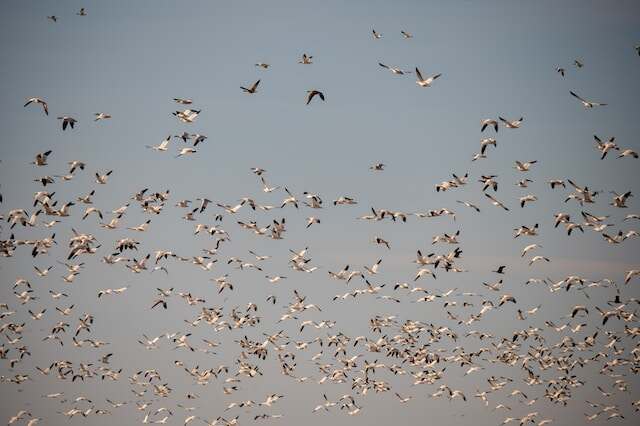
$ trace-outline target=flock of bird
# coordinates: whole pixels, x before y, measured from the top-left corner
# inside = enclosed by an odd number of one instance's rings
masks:
[[[640,366],[638,299],[626,296],[626,288],[638,285],[640,269],[621,270],[617,276],[595,280],[570,273],[561,279],[531,278],[525,283],[508,282],[510,265],[491,265],[486,271],[464,269],[463,230],[433,235],[429,249],[417,248],[406,260],[407,274],[391,278],[384,275],[385,254],[394,251],[393,236],[380,236],[375,230],[379,221],[397,224],[443,217],[457,225],[454,205],[416,213],[365,206],[353,195],[338,195],[328,204],[320,193],[291,191],[286,185],[270,185],[271,175],[264,168],[253,167],[258,192],[272,201],[264,205],[253,195],[231,203],[202,196],[191,201],[162,188],[134,188],[120,205],[106,205],[99,199],[119,170],[96,170],[82,160],[69,157],[67,170],[48,173],[48,161],[56,150],[42,150],[32,160],[34,189],[32,206],[11,205],[3,209],[0,249],[4,264],[17,257],[30,258],[33,268],[16,277],[1,276],[12,285],[13,299],[0,301],[0,355],[3,392],[18,392],[48,376],[65,384],[65,389],[84,389],[109,380],[120,387],[119,397],[100,400],[69,391],[44,394],[41,398],[60,402],[58,412],[38,412],[36,402],[17,408],[7,420],[9,424],[60,424],[62,418],[89,420],[132,407],[140,414],[129,424],[201,424],[226,426],[267,420],[287,422],[286,402],[295,402],[295,394],[257,394],[250,400],[235,399],[236,392],[251,390],[253,381],[268,373],[265,362],[275,362],[279,371],[294,387],[314,383],[324,386],[316,405],[303,408],[316,417],[331,411],[354,417],[367,410],[367,395],[385,392],[400,405],[432,399],[477,403],[505,416],[501,423],[546,425],[554,421],[545,407],[577,406],[586,421],[631,418],[640,408],[633,382]],[[616,211],[632,207],[633,192],[612,193],[607,204],[606,195],[570,178],[537,178],[557,199],[558,209],[534,224],[523,224],[512,232],[523,248],[514,255],[533,271],[552,261],[539,238],[540,228],[563,228],[569,238],[576,233],[597,232],[602,244],[619,245],[638,236],[637,230],[619,228],[637,225],[640,215],[631,212],[615,223]],[[313,247],[291,247],[286,260],[245,246],[245,258],[227,255],[234,233],[246,232],[265,240],[287,240],[287,228],[300,219],[288,213],[305,212],[302,230],[324,226],[320,215],[347,208],[360,209],[353,221],[370,223],[371,243],[379,247],[380,256],[364,266],[313,264]],[[158,318],[169,331],[155,336],[142,328],[137,342],[103,340],[92,329],[110,319],[91,314],[92,304],[126,295],[140,274],[158,274],[169,278],[183,264],[209,276],[190,288],[186,284],[144,289],[148,302],[138,310],[166,313]],[[514,183],[525,192],[516,200],[500,197],[502,183],[495,174],[457,175],[436,184],[434,196],[476,184],[481,203],[460,199],[456,203],[479,215],[496,206],[495,214],[511,214],[538,201],[539,196],[526,190],[534,181],[537,160],[517,159],[512,166],[522,178]],[[191,225],[194,248],[207,236],[208,247],[187,253],[144,245],[144,235],[155,231],[153,222],[160,214]],[[130,272],[130,283],[95,289],[95,301],[80,301],[73,295],[90,262]],[[550,293],[572,293],[575,305],[566,307],[561,317],[540,316],[545,305],[531,306],[511,293],[515,286],[538,286]],[[498,116],[479,120],[480,152],[470,155],[472,162],[484,159],[498,147],[496,137],[529,124],[523,119]],[[153,358],[155,351],[175,351],[175,365],[139,369],[119,354],[119,346],[140,345]],[[207,141],[206,135],[184,131],[147,147],[159,156],[178,143],[176,158],[195,154]],[[346,289],[326,300],[309,300],[304,289],[291,286],[298,274],[322,274],[328,285]],[[264,301],[246,301],[245,307],[227,306],[221,298],[242,290],[242,282],[259,280],[274,290]],[[324,305],[348,303],[352,322],[368,323],[369,332],[355,337],[342,330],[340,321],[322,317]],[[625,162],[638,159],[638,152],[594,135],[596,155],[604,160],[610,152]],[[438,289],[447,278],[463,272],[492,277],[473,289]],[[174,98],[176,124],[189,127],[202,113],[190,98]],[[412,303],[426,303],[430,311],[441,313],[439,323],[407,318],[403,308]],[[23,106],[33,120],[46,119],[56,104],[33,96]],[[376,298],[385,314],[359,318],[354,299]],[[82,363],[52,357],[56,348],[89,349]],[[83,180],[89,189],[70,200],[59,197],[69,180]],[[511,323],[514,331],[501,335],[484,326],[486,317],[498,317]],[[203,391],[186,393],[166,379],[177,371]],[[434,86],[441,73],[425,76],[415,67],[417,90]],[[60,114],[61,131],[71,132],[85,120]],[[222,412],[211,412],[204,388],[226,402]],[[30,360],[34,351],[53,354],[45,365],[35,365]],[[325,93],[310,88],[303,102],[325,101]],[[607,106],[568,92],[587,109]],[[219,353],[236,354],[232,366],[215,363]],[[362,173],[388,174],[384,163],[375,163]],[[259,95],[260,79],[240,90],[249,95]],[[466,388],[463,381],[471,375],[485,385],[480,388]],[[601,378],[597,384],[583,378],[586,369],[597,371]],[[97,111],[93,121],[117,120],[117,115]],[[397,77],[414,72],[378,63]],[[192,316],[176,317],[175,305],[186,304]],[[576,399],[582,388],[591,388],[593,400]],[[126,219],[136,210],[146,217],[140,224]],[[265,321],[263,311],[277,312],[278,320],[271,324]],[[314,57],[304,53],[298,64],[312,67]],[[194,354],[206,354],[207,364],[192,362]],[[37,348],[24,342],[28,334],[40,340]],[[335,392],[341,383],[352,389],[346,395]],[[267,63],[258,62],[259,72],[271,72]],[[629,393],[636,396],[630,404],[619,403]],[[78,228],[68,225],[69,218],[80,218]],[[569,206],[579,209],[579,216],[565,212]],[[39,237],[23,238],[26,232],[39,232]],[[576,59],[576,71],[589,66]],[[400,35],[409,41],[414,36],[403,30]],[[384,35],[372,30],[374,43]],[[596,292],[605,303],[594,303]],[[565,67],[556,69],[564,78]],[[94,230],[105,236],[100,242]],[[83,8],[76,15],[87,16]]]

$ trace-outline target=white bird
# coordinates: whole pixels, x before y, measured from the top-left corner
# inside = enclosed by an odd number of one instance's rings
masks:
[[[96,183],[101,184],[106,184],[109,177],[112,174],[113,170],[111,170],[104,174],[95,173],[96,181]]]
[[[168,146],[171,141],[171,136],[168,136],[167,138],[162,141],[159,145],[146,145],[147,148],[150,148],[154,150],[163,152],[168,150]]]
[[[417,80],[416,82],[418,86],[423,87],[430,87],[434,80],[438,78],[443,74],[440,73],[436,74],[425,79],[422,75],[417,67],[415,69]]]
[[[94,121],[104,120],[105,119],[109,119],[113,117],[110,114],[102,112],[98,112],[100,113],[94,113],[95,118]]]
[[[412,72],[408,71],[404,71],[401,69],[397,67],[391,67],[381,63],[379,63],[380,66],[392,72],[393,74],[400,75],[410,74]]]
[[[33,98],[28,99],[24,105],[24,107],[26,107],[32,103],[38,104],[41,105],[46,115],[48,115],[48,105],[46,101],[45,101],[41,98],[37,97],[33,97]]]
[[[496,133],[497,132],[498,132],[499,127],[498,125],[498,121],[494,119],[485,119],[481,120],[481,132],[485,132],[483,131],[489,126],[493,127]]]
[[[511,128],[513,129],[518,128],[522,125],[521,124],[524,119],[525,118],[521,117],[517,120],[509,120],[505,119],[502,117],[498,117],[501,122],[503,122],[504,126],[507,128]]]
[[[193,148],[189,147],[185,147],[184,149],[183,147],[175,157],[176,158],[187,155],[196,153],[197,151]]]
[[[182,111],[176,111],[172,113],[175,116],[182,122],[185,123],[193,123],[194,120],[198,117],[201,112],[201,110],[196,110],[186,109]]]
[[[495,206],[503,208],[505,211],[509,211],[509,208],[505,206],[502,202],[499,201],[488,193],[485,193],[485,195],[488,199],[489,197],[490,202]]]
[[[602,103],[591,101],[586,100],[578,95],[572,91],[570,91],[570,94],[574,97],[578,99],[586,109],[590,109],[595,107],[598,106],[604,106],[608,105],[606,103]]]

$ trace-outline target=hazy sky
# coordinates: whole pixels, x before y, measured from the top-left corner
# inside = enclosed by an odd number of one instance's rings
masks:
[[[547,179],[568,179],[602,192],[585,211],[610,216],[608,234],[638,228],[637,221],[621,222],[626,214],[639,212],[633,197],[627,210],[610,208],[611,192],[637,191],[640,160],[610,155],[602,162],[592,142],[594,134],[640,152],[638,110],[640,57],[634,48],[640,43],[640,3],[632,1],[487,1],[483,2],[371,1],[191,1],[183,2],[20,1],[6,4],[0,19],[0,125],[3,131],[0,147],[0,212],[22,207],[32,213],[33,193],[43,188],[34,177],[67,174],[67,161],[83,160],[88,166],[71,181],[52,184],[59,205],[95,189],[94,205],[108,214],[143,188],[172,194],[161,216],[148,216],[133,202],[117,231],[100,229],[94,216],[82,221],[83,205],[72,206],[73,215],[52,229],[14,227],[17,239],[43,238],[55,232],[58,245],[33,261],[27,248],[19,246],[14,257],[0,259],[1,300],[18,313],[1,321],[27,322],[23,340],[33,354],[13,369],[2,359],[0,372],[4,377],[27,372],[34,379],[20,386],[1,382],[0,422],[24,407],[54,426],[66,420],[56,413],[74,405],[40,397],[50,392],[90,396],[96,408],[110,408],[114,415],[71,421],[92,424],[135,424],[145,416],[133,404],[113,410],[103,400],[135,401],[126,377],[141,369],[157,368],[174,393],[152,407],[170,406],[176,413],[168,422],[181,425],[187,414],[175,404],[199,407],[196,413],[206,419],[236,414],[222,411],[231,401],[261,400],[274,391],[287,396],[270,409],[237,410],[244,425],[260,412],[283,413],[280,424],[379,424],[428,422],[441,425],[492,424],[536,410],[561,425],[582,424],[586,398],[603,400],[593,387],[613,382],[598,375],[596,365],[579,371],[589,386],[576,389],[568,407],[554,406],[543,399],[543,386],[530,388],[520,380],[522,372],[487,363],[487,371],[463,378],[464,369],[451,365],[443,383],[466,392],[469,402],[427,398],[440,385],[411,386],[412,378],[377,375],[393,384],[394,391],[357,397],[363,412],[352,418],[340,410],[310,415],[325,393],[332,401],[351,391],[350,384],[314,384],[321,376],[310,358],[320,350],[316,345],[297,354],[298,374],[314,378],[303,384],[282,376],[273,349],[262,365],[264,377],[243,380],[236,394],[222,395],[222,379],[200,387],[172,361],[182,359],[188,367],[232,366],[240,348],[234,342],[246,334],[256,341],[283,328],[295,342],[344,331],[348,336],[370,335],[369,318],[384,314],[452,327],[461,335],[476,327],[502,337],[529,326],[545,328],[545,318],[561,324],[573,305],[605,306],[616,290],[592,288],[589,301],[579,292],[550,293],[544,286],[523,286],[528,277],[560,279],[573,274],[595,281],[607,277],[621,283],[627,270],[640,268],[640,243],[633,237],[614,247],[592,230],[570,235],[553,227],[553,214],[562,211],[581,221],[579,204],[563,202],[570,189],[550,190]],[[265,194],[250,167],[265,167],[268,184],[285,186],[301,198],[303,191],[318,192],[327,204],[323,210],[284,208],[265,213],[244,208],[221,222],[232,238],[220,251],[218,264],[210,273],[176,261],[167,262],[168,272],[133,274],[121,265],[105,265],[97,256],[83,258],[87,265],[71,286],[61,280],[64,268],[55,262],[66,257],[71,228],[93,234],[102,245],[99,258],[110,253],[115,241],[129,235],[141,242],[137,257],[164,248],[190,258],[216,243],[210,235],[192,235],[195,223],[213,224],[219,208],[212,206],[194,222],[186,222],[175,201],[202,197],[231,206],[247,195],[262,204],[280,205],[284,191]],[[426,277],[416,283],[436,292],[455,288],[492,297],[511,292],[519,304],[490,312],[478,325],[459,326],[448,318],[441,302],[411,303],[408,295],[398,305],[368,295],[332,303],[332,296],[363,286],[330,280],[327,273],[349,264],[355,270],[384,258],[376,284],[387,284],[382,294],[394,295],[393,284],[413,280],[415,251],[444,253],[453,246],[431,244],[432,236],[459,231],[463,253],[460,265],[471,272],[456,274],[437,271],[437,281]],[[245,307],[248,302],[259,303],[260,326],[216,335],[204,325],[192,329],[183,319],[194,319],[201,310],[172,295],[168,310],[149,310],[158,286],[205,297],[207,306]],[[60,359],[96,364],[106,352],[114,352],[111,367],[124,369],[120,382],[63,382],[34,370]],[[472,394],[487,387],[486,376],[516,375],[519,388],[541,399],[534,407],[523,407],[512,398],[494,397],[490,404],[512,403],[513,412],[493,412]],[[84,311],[96,316],[91,336],[111,343],[103,349],[74,348],[68,331],[64,347],[41,340],[60,319],[74,326]],[[216,356],[174,350],[165,338],[157,351],[148,351],[136,342],[143,335],[191,331],[198,346],[203,338],[223,341]],[[295,288],[324,311],[302,314],[300,319],[337,320],[334,329],[298,332],[299,322],[276,324]],[[457,212],[457,218],[409,219],[407,223],[355,221],[372,207],[416,213],[446,207]],[[185,131],[209,136],[193,156],[174,158],[182,142],[175,138],[167,154],[144,148]],[[270,240],[241,229],[235,222],[256,220],[261,227],[284,216],[288,225],[284,240]],[[630,401],[638,399],[638,379],[628,374],[629,393],[618,392],[607,402],[619,404],[627,419],[612,422],[634,425]],[[498,198],[512,209],[507,213],[488,204],[477,181],[481,174],[498,174]],[[288,268],[289,249],[307,248],[318,270],[308,275]],[[430,89],[417,88],[414,75],[397,76],[378,66],[379,62],[428,75],[443,73]],[[273,257],[262,265],[264,272],[235,269],[225,261],[233,255],[251,262],[250,249]],[[480,119],[525,117],[521,129],[480,132]],[[201,114],[192,125],[181,124],[171,113],[184,108],[171,100],[190,97]],[[19,276],[29,279],[39,300],[21,307],[11,286]],[[552,262],[529,267],[519,251],[536,241]],[[508,265],[503,292],[489,295],[481,283],[498,279],[489,271],[502,264]],[[434,184],[469,172],[471,182],[463,188],[436,194]],[[498,139],[487,159],[471,162],[483,136]],[[219,295],[209,279],[228,273],[236,289]],[[540,223],[538,238],[513,238],[513,228]],[[125,294],[96,301],[97,290],[131,284]],[[586,111],[568,90],[610,105]],[[526,322],[516,321],[515,312],[543,304],[540,313]],[[48,100],[50,113],[46,118],[39,106],[21,107],[33,95]],[[448,351],[460,344],[471,350],[487,344],[464,340],[437,344]],[[38,152],[53,150],[46,168],[29,165]],[[327,100],[305,105],[306,90],[323,90]],[[75,116],[78,127],[62,132],[57,116]],[[345,194],[359,200],[356,206],[333,206],[331,201]],[[32,266],[57,265],[46,279],[35,277]],[[513,169],[514,161],[538,161],[526,175]],[[517,199],[530,192],[540,199],[522,210]],[[114,170],[107,185],[95,184],[94,173]],[[152,222],[146,234],[125,230],[150,218]],[[624,297],[640,297],[637,281],[622,289]],[[250,97],[239,89],[261,79],[258,93]],[[26,311],[48,308],[41,322],[32,321]],[[68,300],[52,301],[47,289],[70,293]],[[65,319],[54,310],[75,303],[74,313]],[[264,279],[265,274],[289,277],[275,287]],[[391,252],[372,243],[374,235],[390,241]],[[93,112],[112,113],[113,119],[94,123]],[[596,311],[587,318],[592,333],[601,321]],[[480,214],[455,202],[464,199],[480,206]],[[305,230],[307,216],[317,215],[322,223]],[[297,64],[302,52],[313,56],[313,65]],[[409,403],[400,404],[393,392],[415,396]],[[625,323],[615,319],[607,330],[622,331]],[[514,184],[526,176],[534,181],[527,189]],[[634,343],[628,340],[622,357],[630,359]],[[380,161],[387,167],[375,174],[368,167]],[[275,307],[264,302],[268,294],[279,296]],[[272,64],[267,71],[254,66],[257,61]],[[9,226],[3,223],[2,240],[10,236]],[[197,393],[201,398],[187,402],[187,392]],[[372,28],[383,35],[378,41],[371,37]],[[579,70],[572,64],[575,58],[586,64]],[[452,311],[467,319],[470,310]],[[369,362],[379,355],[363,352]],[[415,36],[405,41],[401,29]],[[565,79],[554,70],[565,67]],[[549,344],[561,339],[552,332]],[[88,16],[75,15],[84,6]]]

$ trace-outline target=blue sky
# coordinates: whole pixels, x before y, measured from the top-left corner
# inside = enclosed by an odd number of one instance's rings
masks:
[[[527,308],[543,302],[545,315],[557,318],[585,298],[575,294],[550,295],[544,288],[523,287],[526,278],[580,274],[595,280],[606,277],[621,281],[624,271],[639,266],[637,239],[613,247],[593,231],[571,236],[553,227],[553,214],[562,210],[578,220],[582,208],[573,202],[563,203],[568,190],[551,191],[545,182],[552,178],[568,179],[602,192],[588,211],[609,217],[616,229],[630,230],[636,224],[621,221],[625,214],[638,211],[633,197],[627,210],[610,208],[610,191],[635,191],[639,179],[638,160],[610,156],[600,161],[592,136],[615,137],[620,147],[640,150],[638,111],[640,57],[633,48],[640,43],[640,10],[637,2],[561,1],[416,2],[360,1],[192,1],[181,3],[162,1],[114,2],[70,1],[13,3],[0,17],[0,42],[2,53],[0,113],[3,141],[0,145],[0,189],[3,214],[13,208],[30,208],[37,176],[66,173],[66,162],[78,159],[88,164],[71,182],[53,185],[60,203],[96,188],[95,205],[107,211],[117,208],[141,188],[172,191],[165,213],[153,219],[149,233],[138,235],[143,253],[166,247],[189,257],[212,245],[209,237],[196,237],[174,202],[203,196],[228,205],[247,195],[262,203],[280,204],[284,193],[264,194],[250,167],[265,167],[269,184],[285,186],[295,193],[319,192],[327,204],[343,194],[357,198],[359,205],[320,210],[321,224],[305,230],[305,218],[316,212],[287,209],[266,214],[243,209],[237,217],[226,217],[222,226],[233,235],[213,276],[231,272],[239,290],[222,299],[210,287],[211,274],[177,264],[168,276],[132,273],[91,260],[72,289],[80,309],[96,314],[95,334],[113,342],[114,365],[156,363],[177,390],[171,405],[190,389],[212,401],[209,417],[217,416],[229,401],[261,397],[273,388],[286,394],[287,423],[303,420],[312,424],[347,421],[342,414],[308,415],[326,391],[338,396],[350,391],[347,385],[329,391],[317,385],[293,384],[279,376],[276,361],[266,361],[275,371],[226,401],[217,389],[197,388],[170,364],[175,356],[167,343],[149,360],[149,353],[134,342],[145,331],[149,336],[184,328],[182,321],[196,312],[176,299],[168,312],[147,311],[156,286],[190,290],[221,306],[242,306],[277,291],[284,305],[296,287],[327,310],[314,319],[336,318],[349,333],[365,333],[371,313],[391,314],[399,308],[370,298],[340,304],[329,301],[334,294],[349,291],[327,278],[327,270],[372,263],[383,256],[384,271],[379,284],[412,280],[415,249],[429,252],[433,235],[459,230],[466,274],[440,274],[434,288],[480,291],[496,265],[509,264],[508,288]],[[503,420],[476,401],[462,406],[428,398],[404,382],[396,390],[415,395],[417,399],[400,407],[389,394],[362,398],[363,414],[347,420],[361,424],[417,421],[427,415],[440,424],[484,424]],[[55,228],[61,245],[36,264],[52,264],[64,254],[71,227],[94,233],[106,249],[131,232],[99,230],[94,220],[80,221],[83,206],[74,206],[74,215]],[[70,386],[46,377],[41,386],[26,383],[21,394],[2,383],[9,397],[0,406],[4,416],[26,401],[41,415],[60,406],[37,396]],[[413,212],[446,207],[457,211],[457,220],[411,218],[407,224],[356,222],[371,206]],[[292,276],[275,290],[266,286],[260,273],[231,270],[222,260],[230,256],[247,256],[247,249],[273,254],[268,273]],[[96,351],[46,346],[39,342],[48,325],[24,338],[39,349],[27,366],[64,356],[78,360],[96,359]],[[156,153],[144,147],[185,131],[209,136],[192,157],[173,158],[182,141],[173,141],[170,153]],[[257,220],[261,225],[286,215],[289,228],[285,241],[273,241],[246,234],[234,221]],[[0,273],[6,284],[32,272],[29,254],[19,248],[18,256],[0,261]],[[300,277],[287,267],[288,250],[307,246],[320,271]],[[482,174],[497,174],[500,186],[497,196],[512,209],[508,214],[488,204],[476,179]],[[414,76],[396,76],[378,66],[378,62],[442,76],[428,90],[416,87]],[[181,124],[170,113],[182,108],[171,100],[175,97],[191,98],[202,112],[194,124]],[[539,241],[552,263],[531,268],[518,256],[524,244]],[[480,119],[499,116],[524,119],[521,129],[480,132]],[[402,304],[402,315],[427,321],[443,321],[444,311],[424,312],[424,305]],[[434,184],[468,172],[472,180],[465,188],[436,194]],[[578,402],[564,409],[540,405],[558,424],[584,412]],[[96,291],[131,282],[128,296],[95,303]],[[495,136],[499,144],[486,159],[471,163],[482,137]],[[514,185],[526,175],[513,169],[514,161],[539,161],[526,176],[534,181],[527,190]],[[532,240],[513,239],[512,228],[540,223],[540,238]],[[510,334],[512,314],[498,313],[482,325]],[[120,383],[82,391],[116,399],[127,385]],[[569,90],[610,105],[588,111],[569,95]],[[37,106],[21,107],[32,95],[47,99],[51,113],[47,118]],[[29,166],[36,152],[52,150],[47,168]],[[148,217],[132,206],[124,221],[127,227],[141,223]],[[77,128],[63,132],[56,117],[69,114],[79,121]],[[327,101],[305,105],[306,90],[323,90]],[[42,238],[49,230],[15,229],[17,238]],[[540,201],[521,210],[516,200],[529,192],[537,195]],[[93,173],[114,169],[107,186],[94,184]],[[392,242],[388,253],[370,242],[376,234]],[[258,94],[249,96],[239,89],[261,78]],[[597,288],[590,303],[604,303],[612,294]],[[283,309],[264,307],[265,322],[277,319]],[[93,123],[93,112],[112,113],[112,120]],[[480,215],[455,202],[465,199],[481,207]],[[131,408],[113,414],[122,420],[140,415]],[[470,394],[485,383],[465,382],[454,375]],[[58,267],[48,286],[63,290]],[[388,165],[383,173],[372,173],[368,167],[378,161]],[[15,301],[8,285],[0,293],[0,301]],[[297,64],[303,52],[314,56],[312,65]],[[233,356],[223,353],[213,363],[233,363]],[[109,424],[114,418],[93,418],[90,424]],[[37,306],[55,306],[45,293]],[[200,221],[213,222],[213,206]],[[254,66],[257,61],[272,64],[267,71]],[[560,65],[568,71],[564,79],[554,69]],[[408,31],[415,37],[405,41],[399,31]],[[75,15],[81,6],[88,10],[85,18]],[[372,28],[384,36],[378,41],[371,37]],[[637,289],[629,287],[625,295],[638,297]],[[45,19],[49,14],[59,16],[57,24]],[[574,58],[585,62],[582,69],[573,66]],[[2,375],[16,374],[3,364]],[[576,391],[578,401],[590,396]],[[600,380],[593,371],[589,381]]]

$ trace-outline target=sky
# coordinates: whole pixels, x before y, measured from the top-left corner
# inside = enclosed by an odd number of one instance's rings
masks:
[[[340,331],[352,336],[369,333],[368,319],[379,314],[454,326],[439,302],[394,304],[368,296],[332,302],[333,295],[355,289],[327,276],[348,264],[360,269],[384,258],[376,284],[386,283],[384,294],[392,295],[392,285],[413,280],[415,251],[446,253],[451,246],[430,244],[434,235],[460,231],[461,265],[470,272],[458,274],[437,271],[437,278],[417,282],[433,291],[487,292],[482,283],[497,280],[491,269],[508,264],[504,292],[514,294],[521,309],[543,305],[537,318],[514,323],[517,306],[489,313],[480,326],[502,337],[528,325],[542,327],[546,318],[559,323],[576,303],[603,307],[616,290],[594,288],[586,299],[581,292],[550,293],[543,286],[523,285],[529,277],[561,279],[569,275],[622,282],[625,271],[640,268],[640,244],[634,237],[613,246],[592,230],[570,235],[553,226],[553,214],[564,211],[577,221],[582,210],[608,217],[610,234],[637,228],[637,222],[621,220],[638,209],[633,196],[627,209],[612,209],[610,191],[635,193],[640,176],[637,160],[610,154],[601,161],[592,136],[615,137],[620,147],[640,151],[638,111],[640,57],[634,48],[640,43],[640,5],[633,1],[451,1],[192,1],[179,3],[166,1],[106,2],[89,1],[11,2],[0,16],[1,79],[0,214],[19,207],[32,213],[33,193],[42,189],[35,177],[67,174],[67,161],[82,160],[88,165],[70,181],[53,183],[59,205],[95,189],[94,204],[108,214],[144,187],[154,192],[170,191],[171,197],[161,215],[149,217],[133,202],[117,231],[98,228],[96,218],[80,219],[85,206],[78,205],[52,229],[2,226],[1,238],[41,238],[55,232],[58,245],[35,261],[22,246],[13,257],[0,259],[1,297],[17,314],[1,321],[28,322],[23,338],[33,355],[14,368],[1,359],[0,374],[7,377],[29,370],[34,379],[21,385],[1,383],[0,420],[25,407],[48,424],[63,424],[64,417],[54,413],[72,405],[42,398],[43,393],[88,394],[97,408],[105,408],[105,399],[134,401],[125,378],[136,371],[156,367],[175,392],[153,406],[170,406],[178,413],[168,421],[180,425],[186,415],[175,404],[195,405],[199,416],[215,419],[231,401],[262,398],[273,391],[287,396],[269,412],[286,414],[283,423],[378,425],[428,420],[441,425],[499,424],[506,415],[521,416],[536,409],[559,424],[582,424],[586,398],[600,398],[593,384],[610,382],[588,367],[581,372],[589,385],[578,389],[566,408],[544,402],[505,413],[492,411],[471,395],[486,386],[485,376],[516,373],[494,364],[473,378],[450,372],[445,383],[465,389],[469,402],[427,398],[438,386],[413,387],[410,380],[382,374],[398,392],[415,398],[403,405],[390,392],[357,396],[363,412],[350,417],[340,410],[312,415],[311,410],[327,396],[334,399],[350,392],[350,383],[317,385],[318,372],[310,360],[317,348],[299,354],[300,373],[317,379],[303,384],[281,376],[275,354],[263,362],[264,376],[243,382],[233,396],[222,395],[219,381],[200,387],[172,362],[180,358],[189,366],[233,365],[238,348],[234,341],[246,334],[258,340],[283,328],[297,341]],[[116,240],[130,235],[141,241],[138,256],[164,248],[190,258],[216,243],[209,235],[193,235],[194,223],[212,224],[220,209],[212,205],[194,222],[185,221],[175,201],[203,197],[231,206],[247,195],[262,204],[278,205],[285,196],[282,189],[266,195],[250,167],[263,167],[268,184],[285,187],[301,198],[303,191],[320,193],[327,207],[320,211],[288,207],[265,213],[243,208],[236,216],[226,215],[221,226],[231,234],[213,271],[201,271],[189,264],[167,263],[168,272],[134,274],[120,265],[105,265],[96,256],[85,258],[86,266],[71,286],[61,281],[64,268],[55,261],[65,257],[72,228],[95,235],[102,247],[97,256],[106,256]],[[261,326],[213,337],[205,327],[191,328],[182,320],[196,317],[198,310],[172,295],[168,310],[149,309],[157,286],[204,296],[207,306],[241,307],[258,302]],[[120,382],[68,383],[35,371],[55,358],[94,363],[105,351],[114,353],[112,366],[124,368]],[[67,335],[64,348],[41,340],[60,318],[54,307],[76,303],[70,322],[86,311],[97,317],[91,335],[111,343],[106,349],[74,348]],[[150,352],[136,342],[142,337],[178,331],[223,341],[215,357],[174,350],[168,340]],[[303,315],[305,319],[338,321],[333,330],[312,330],[299,335],[295,324],[276,324],[295,288],[324,310]],[[358,221],[371,207],[417,213],[445,207],[455,211],[457,218],[411,218],[405,223]],[[548,179],[567,179],[601,192],[595,204],[584,207],[564,201],[570,189],[550,190]],[[39,299],[29,309],[47,309],[47,317],[36,324],[14,297],[12,285],[19,276],[30,280]],[[174,158],[183,141],[175,139],[165,154],[145,148],[185,131],[209,136],[193,155]],[[288,225],[285,240],[273,240],[248,233],[234,222],[256,220],[261,227],[284,216]],[[95,425],[141,421],[143,414],[131,403],[109,416],[70,420]],[[477,181],[482,174],[496,174],[500,185],[496,196],[511,209],[508,213],[488,204]],[[248,250],[271,255],[262,272],[233,269],[225,260],[234,255],[250,261]],[[416,86],[414,75],[396,76],[377,63],[441,75],[429,89]],[[306,248],[318,270],[311,275],[288,268],[289,251]],[[614,395],[626,417],[618,424],[634,424],[629,401],[638,399],[638,378],[627,375],[631,391]],[[182,124],[170,113],[183,109],[172,98],[190,98],[201,112],[194,124]],[[481,118],[524,118],[521,128],[480,131]],[[530,266],[520,255],[523,246],[537,241],[551,262]],[[434,187],[454,174],[471,176],[466,186],[439,194]],[[229,273],[236,290],[218,295],[210,279]],[[484,136],[497,138],[486,159],[471,162]],[[540,224],[540,236],[513,238],[513,228]],[[97,301],[97,290],[131,285],[125,294]],[[587,111],[568,91],[609,105]],[[22,107],[34,95],[48,100],[49,117],[37,106]],[[327,100],[305,105],[306,90],[321,89]],[[52,150],[46,168],[29,165],[36,153]],[[79,120],[76,129],[62,131],[58,117],[68,115]],[[37,279],[32,265],[55,266],[49,278]],[[331,201],[341,196],[354,196],[358,205],[333,207]],[[134,235],[123,226],[135,226],[151,218],[149,231]],[[639,297],[638,282],[620,287],[624,297]],[[514,170],[515,161],[538,161],[527,174]],[[70,292],[70,300],[52,301],[46,289]],[[534,193],[539,201],[520,209],[517,197]],[[94,173],[114,170],[106,185],[95,184]],[[265,282],[264,274],[288,276],[277,286]],[[391,242],[391,251],[371,243],[375,235]],[[239,90],[261,79],[255,96]],[[303,53],[314,56],[312,66],[297,63]],[[92,121],[96,112],[112,113],[111,120]],[[455,201],[466,200],[480,206],[480,214]],[[317,215],[322,223],[305,228],[307,216]],[[527,189],[514,184],[525,177],[534,180]],[[264,302],[268,294],[279,295],[275,307]],[[387,165],[381,173],[368,168],[379,161]],[[600,324],[594,311],[587,320],[591,328]],[[622,331],[625,323],[616,321],[609,330]],[[248,424],[250,415],[255,411],[237,411]],[[186,392],[198,393],[200,399],[185,400]],[[463,342],[441,342],[449,350]],[[253,65],[259,61],[271,64],[266,70]],[[376,41],[371,35],[373,28],[383,36]],[[88,16],[75,15],[84,6]],[[401,29],[414,35],[404,40]],[[564,79],[555,71],[565,67]]]

